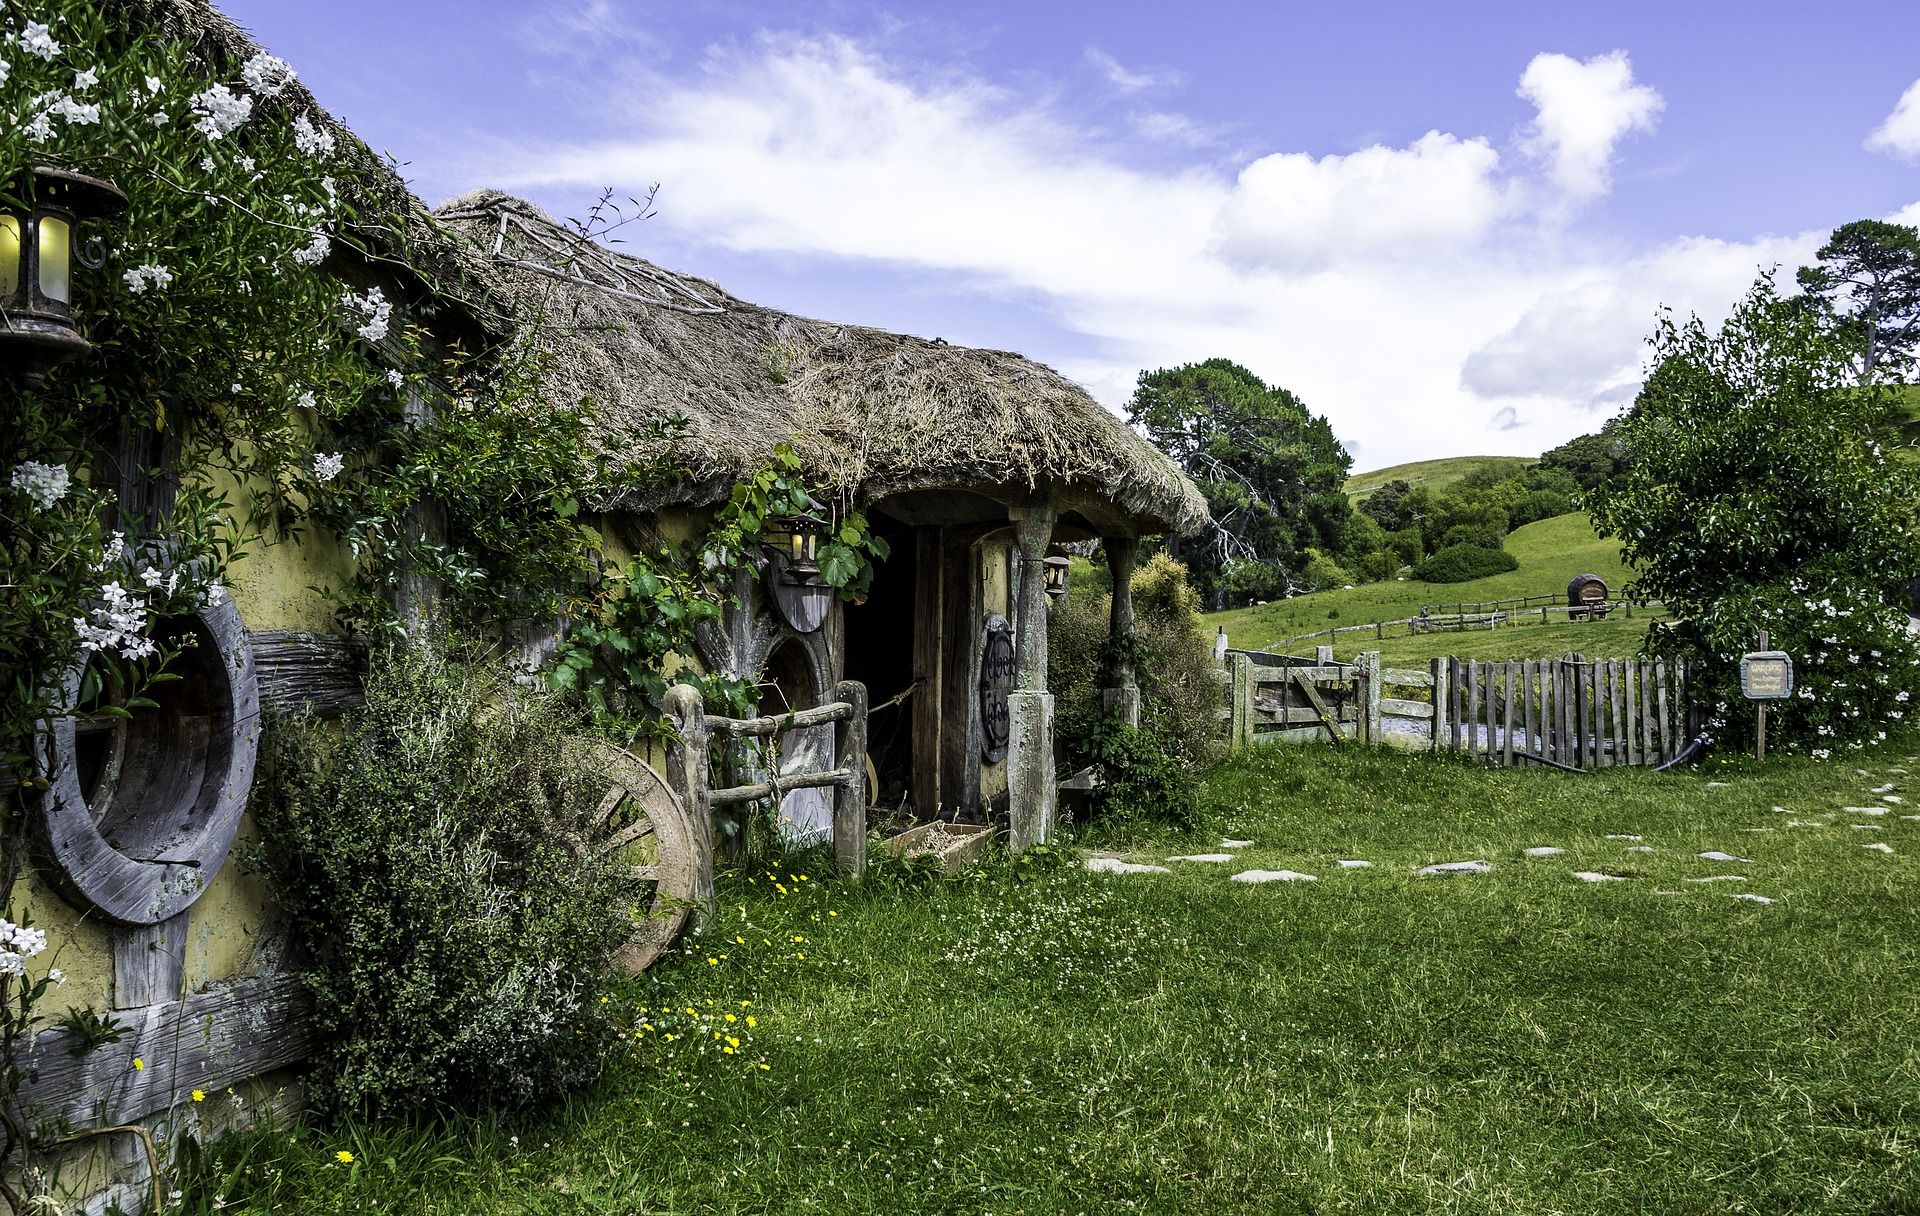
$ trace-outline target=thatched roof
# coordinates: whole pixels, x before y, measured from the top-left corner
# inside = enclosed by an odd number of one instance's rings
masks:
[[[526,336],[552,357],[546,376],[554,402],[589,402],[610,455],[617,459],[656,456],[627,447],[646,424],[678,414],[688,421],[670,453],[693,477],[666,491],[633,491],[606,505],[638,508],[722,498],[733,480],[762,466],[776,441],[790,441],[813,473],[867,502],[914,491],[972,489],[1005,500],[1050,491],[1106,507],[1102,514],[1138,531],[1191,530],[1205,518],[1204,499],[1177,467],[1067,378],[1022,356],[794,316],[739,300],[711,282],[678,275],[578,237],[527,201],[483,190],[454,200],[436,214],[449,229],[466,233],[476,253],[492,261],[498,295],[521,306]]]
[[[491,274],[465,241],[453,240],[412,192],[390,162],[372,150],[316,101],[297,79],[276,97],[259,99],[255,121],[286,121],[303,114],[335,137],[334,170],[343,200],[357,218],[337,234],[359,250],[368,264],[380,267],[414,287],[420,299],[453,306],[465,321],[496,337],[505,335],[508,315],[501,302],[490,297]],[[106,0],[110,9],[131,28],[148,30],[184,45],[214,79],[237,80],[243,65],[263,49],[255,39],[206,0]]]

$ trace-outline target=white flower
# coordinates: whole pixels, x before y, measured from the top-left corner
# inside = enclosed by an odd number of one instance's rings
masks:
[[[304,154],[324,158],[334,152],[335,142],[332,133],[315,126],[306,114],[302,114],[295,119],[293,126],[296,148]]]
[[[4,60],[0,58],[0,85],[4,85],[10,73],[10,65]]]
[[[227,598],[228,592],[223,582],[215,580],[206,587],[203,599],[205,607],[214,607],[223,603]]]
[[[1896,693],[1894,699],[1898,703],[1905,703],[1910,700],[1910,693],[1903,690]]]
[[[369,288],[364,295],[356,295],[350,290],[342,293],[341,304],[349,313],[349,323],[353,322],[356,313],[361,321],[354,329],[366,341],[377,342],[383,339],[389,331],[392,305],[386,299],[378,286]]]
[[[299,409],[310,410],[314,409],[316,404],[315,394],[310,390],[301,393],[294,401],[294,406]]]
[[[73,88],[77,91],[82,91],[94,87],[98,82],[98,72],[92,68],[88,68],[76,73]]]
[[[125,552],[125,534],[121,532],[114,532],[103,548],[102,562],[107,563],[118,562]]]
[[[404,382],[404,377],[402,373],[396,369],[389,369],[386,373],[386,378],[390,385],[397,389],[403,386]]]
[[[156,110],[147,120],[149,124],[155,127],[160,127],[170,124],[171,117],[166,110]]]
[[[25,494],[41,510],[47,510],[66,495],[72,481],[66,466],[27,461],[16,465],[11,474],[10,483],[12,488]]]
[[[157,96],[162,90],[162,81],[157,77],[147,76],[143,78],[145,86],[149,94]]]
[[[1815,748],[1811,753],[1816,759],[1825,760],[1831,756],[1831,750],[1826,748]]]
[[[329,482],[339,475],[345,465],[342,453],[334,453],[316,453],[313,459],[313,472],[316,479],[322,483]]]
[[[192,98],[193,109],[198,118],[193,127],[210,139],[218,141],[247,121],[251,115],[254,102],[251,96],[236,93],[222,84],[213,84]]]
[[[48,24],[36,22],[28,22],[17,40],[22,49],[45,60],[50,61],[62,50],[61,45],[52,38]]]
[[[50,113],[42,112],[23,128],[23,132],[32,140],[39,143],[46,143],[51,141],[55,135]]]
[[[129,290],[134,294],[144,294],[150,287],[156,290],[164,290],[174,281],[174,276],[169,269],[162,265],[147,263],[128,270],[122,276]]]
[[[284,60],[263,51],[254,55],[242,68],[241,77],[244,83],[257,94],[266,97],[272,97],[277,95],[293,82],[296,74],[290,65]]]
[[[146,567],[140,571],[140,577],[144,584],[150,588],[158,587],[167,580],[167,574],[158,567]]]
[[[57,968],[50,968],[47,974],[47,978],[56,986],[63,985],[66,977],[62,969]]]
[[[290,256],[297,262],[306,265],[317,265],[327,257],[331,248],[330,238],[323,232],[316,231],[311,241],[305,246],[294,250]]]
[[[94,125],[100,122],[101,110],[99,104],[86,104],[78,102],[69,96],[61,96],[52,105],[50,112],[75,125]]]
[[[208,156],[203,156],[198,163],[200,168],[204,171],[210,173],[214,172],[217,167],[216,163],[210,155]]]

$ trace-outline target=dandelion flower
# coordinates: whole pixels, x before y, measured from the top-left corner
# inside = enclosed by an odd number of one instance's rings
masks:
[[[144,1061],[141,1057],[137,1056],[132,1059],[132,1066],[137,1071],[143,1071],[145,1067]]]
[[[343,1149],[337,1151],[334,1158],[341,1163],[352,1163],[354,1160],[353,1152]]]

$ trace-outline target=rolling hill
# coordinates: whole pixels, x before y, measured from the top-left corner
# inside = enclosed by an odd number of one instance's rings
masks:
[[[1415,487],[1423,485],[1436,490],[1455,484],[1470,474],[1481,469],[1493,468],[1508,472],[1516,471],[1537,461],[1538,457],[1482,456],[1464,456],[1406,463],[1387,468],[1353,475],[1346,482],[1344,487],[1349,499],[1356,503],[1374,490],[1396,479],[1404,480]]]

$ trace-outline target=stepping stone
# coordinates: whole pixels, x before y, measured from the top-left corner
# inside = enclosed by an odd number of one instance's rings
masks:
[[[1655,847],[1642,845],[1630,846],[1623,851],[1641,853],[1653,853],[1658,851]]]
[[[1715,788],[1728,788],[1731,783],[1715,781],[1706,782],[1706,788],[1712,789]]]
[[[1905,800],[1901,797],[1896,795],[1883,795],[1880,801],[1893,805],[1903,805]]]
[[[1864,778],[1871,778],[1871,773],[1866,770],[1858,769],[1853,770],[1854,775]]]
[[[1895,850],[1889,845],[1883,842],[1874,842],[1861,846],[1864,848],[1881,852],[1888,854],[1893,854]]]
[[[1337,864],[1342,870],[1352,870],[1372,868],[1373,864],[1370,860],[1348,859],[1341,859]]]
[[[1871,816],[1882,816],[1888,813],[1887,809],[1883,807],[1859,807],[1849,806],[1842,808],[1843,812],[1847,813]]]
[[[1886,783],[1871,790],[1870,793],[1877,795],[1882,795],[1891,793],[1897,788],[1895,784],[1891,783]]]
[[[1584,882],[1593,883],[1613,881],[1626,881],[1625,876],[1616,875],[1593,871],[1574,871],[1572,876]]]
[[[1526,847],[1523,851],[1524,855],[1531,857],[1541,857],[1557,855],[1566,852],[1564,848],[1549,846]]]
[[[1232,876],[1232,881],[1253,884],[1277,882],[1317,881],[1316,876],[1289,870],[1264,870],[1256,869],[1241,872]]]
[[[1483,860],[1469,860],[1444,863],[1438,863],[1418,868],[1413,872],[1420,876],[1462,874],[1482,874],[1491,872],[1493,868],[1491,864]]]
[[[1235,860],[1234,855],[1229,853],[1204,853],[1206,854],[1183,855],[1170,856],[1167,860],[1171,862],[1188,862],[1221,863]]]
[[[1790,814],[1791,812],[1787,808],[1777,805],[1771,808],[1774,813]]]
[[[1880,826],[1873,824],[1864,824],[1854,823],[1846,826],[1854,830],[1875,830]]]
[[[1255,843],[1251,840],[1222,839],[1218,847],[1224,849],[1236,849],[1248,847]]]
[[[1777,829],[1769,827],[1752,827],[1741,830],[1746,833],[1774,833]]]
[[[1116,858],[1099,857],[1090,859],[1085,863],[1087,870],[1098,873],[1127,874],[1162,873],[1172,873],[1168,867],[1158,865],[1129,863]]]
[[[1728,896],[1733,899],[1762,904],[1771,904],[1775,902],[1772,898],[1752,893],[1739,893]]]
[[[1609,834],[1606,838],[1612,840],[1639,841],[1643,840],[1643,836],[1636,834]]]
[[[1722,851],[1713,850],[1699,853],[1696,855],[1703,859],[1718,861],[1747,863],[1751,863],[1751,859],[1736,856]]]
[[[1802,821],[1798,820],[1789,820],[1785,826],[1789,828],[1823,828],[1829,826],[1828,824]]]
[[[1915,821],[1920,821],[1920,814],[1907,814],[1899,816],[1902,820]]]
[[[1691,878],[1686,880],[1695,883],[1711,883],[1727,881],[1745,881],[1746,875],[1716,875],[1712,876]]]

